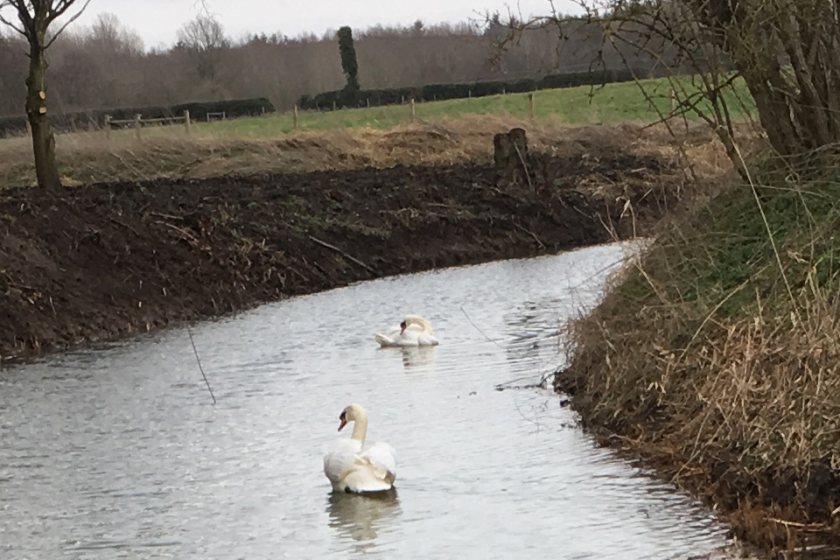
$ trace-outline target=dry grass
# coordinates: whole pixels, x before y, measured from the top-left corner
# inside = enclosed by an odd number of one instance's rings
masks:
[[[95,182],[134,181],[162,178],[201,178],[235,174],[272,173],[403,165],[447,165],[469,162],[489,162],[492,157],[492,136],[520,125],[528,131],[530,144],[536,150],[558,155],[590,151],[594,153],[615,146],[674,156],[684,148],[692,151],[699,165],[718,170],[724,157],[711,135],[698,126],[693,126],[676,142],[660,127],[645,129],[638,125],[589,126],[573,128],[548,118],[534,123],[510,117],[486,116],[468,116],[438,122],[400,125],[390,129],[366,128],[325,132],[302,132],[271,138],[188,136],[179,129],[165,128],[144,130],[144,139],[137,141],[130,131],[116,132],[107,140],[102,133],[76,133],[58,136],[57,152],[64,183],[69,186]],[[0,140],[0,187],[35,185],[35,176],[28,139],[23,138]]]
[[[596,312],[570,326],[573,349],[570,368],[558,377],[558,388],[571,392],[586,424],[649,456],[679,483],[700,493],[728,515],[741,535],[763,546],[792,546],[817,537],[830,540],[840,539],[840,378],[840,258],[834,237],[840,218],[840,177],[833,175],[834,160],[810,170],[807,182],[783,168],[760,176],[754,192],[749,185],[734,184],[724,188],[709,203],[690,216],[669,225],[653,246],[618,278]]]

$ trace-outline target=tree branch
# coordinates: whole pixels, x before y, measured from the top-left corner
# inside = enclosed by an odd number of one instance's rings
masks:
[[[21,28],[17,26],[0,14],[0,23],[5,24],[16,32],[26,37],[28,36],[25,31]],[[1,10],[5,5],[0,5]]]
[[[54,8],[50,9],[48,7],[47,22],[50,23],[62,16],[77,0],[58,0]],[[89,3],[89,0],[82,9],[83,12]],[[50,2],[50,8],[52,5],[52,0]]]
[[[71,24],[79,18],[88,6],[92,0],[86,0],[86,1],[80,10],[67,21],[53,36],[50,40],[45,47],[45,49],[49,48],[64,31]],[[67,5],[69,6],[75,0],[67,0],[71,3]]]
[[[18,27],[0,14],[0,22],[1,22],[28,39],[27,30],[31,28],[32,19],[23,0],[4,0],[0,2],[0,11],[6,7],[10,7],[18,13],[18,16],[21,21],[22,27]]]

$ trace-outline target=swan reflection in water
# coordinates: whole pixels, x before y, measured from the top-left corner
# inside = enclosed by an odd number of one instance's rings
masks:
[[[401,354],[403,364],[406,369],[419,366],[425,366],[433,363],[437,346],[416,346],[412,347],[382,347],[377,350],[381,352],[392,352]]]
[[[400,348],[402,355],[402,360],[405,368],[427,365],[432,364],[437,346],[423,346],[421,347],[406,347]]]
[[[375,547],[379,531],[386,528],[401,514],[401,510],[396,490],[392,489],[388,491],[363,495],[334,492],[330,493],[327,503],[327,512],[329,516],[329,524],[343,540],[349,538],[359,543],[354,547],[357,551],[366,551]]]

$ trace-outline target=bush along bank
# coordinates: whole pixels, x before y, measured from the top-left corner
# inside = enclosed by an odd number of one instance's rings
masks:
[[[539,79],[525,79],[506,81],[489,81],[470,83],[432,84],[414,87],[357,90],[347,89],[323,92],[315,95],[303,95],[299,101],[300,108],[307,110],[323,110],[399,104],[414,99],[418,101],[434,101],[475,97],[482,97],[507,93],[524,93],[544,89],[566,88],[580,86],[633,81],[639,75],[654,77],[661,77],[662,72],[621,68],[604,71],[595,71],[547,75]]]
[[[131,120],[138,114],[147,119],[179,117],[189,110],[191,119],[204,120],[210,114],[224,113],[227,118],[251,116],[274,112],[274,106],[265,98],[183,103],[171,106],[124,107],[99,110],[60,113],[50,116],[51,124],[58,132],[68,132],[78,130],[85,130],[91,127],[98,128],[104,126],[106,114],[117,120]],[[27,118],[24,114],[16,116],[0,117],[0,136],[11,134],[19,134],[26,131]]]
[[[797,176],[771,162],[761,163],[754,187],[736,182],[688,217],[669,225],[635,265],[625,270],[593,313],[570,326],[571,350],[569,366],[555,375],[555,389],[570,396],[587,428],[634,455],[645,457],[675,482],[702,497],[728,518],[738,536],[766,549],[840,544],[840,285],[840,178],[835,161],[822,161]]]

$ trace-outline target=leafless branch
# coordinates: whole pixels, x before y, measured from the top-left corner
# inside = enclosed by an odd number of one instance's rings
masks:
[[[49,41],[45,47],[45,48],[49,48],[58,38],[66,29],[69,25],[76,21],[83,13],[88,6],[92,0],[87,0],[84,4],[81,9],[66,22],[64,24],[53,36]],[[68,0],[69,3],[72,4],[72,0]],[[66,7],[63,12],[66,11]]]
[[[1,13],[0,15],[0,22],[6,25],[18,33],[25,37],[27,36],[26,32],[21,28],[17,26],[9,20],[5,18]],[[0,4],[0,10],[4,7]]]
[[[19,17],[26,28],[31,19],[24,3],[20,0],[4,0],[0,2],[0,12],[7,7],[14,9],[18,12]],[[19,27],[0,14],[0,23],[4,24],[25,37],[27,36],[25,29],[23,27]]]

